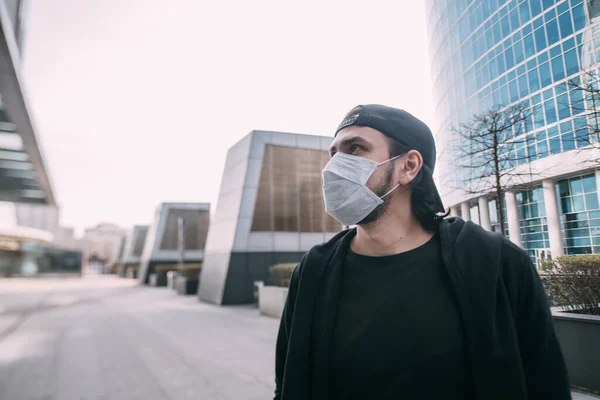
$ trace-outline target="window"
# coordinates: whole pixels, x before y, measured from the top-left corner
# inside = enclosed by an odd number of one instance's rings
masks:
[[[547,124],[549,124],[553,123],[557,121],[556,110],[554,103],[554,99],[550,99],[545,102],[544,105],[545,112]]]
[[[540,0],[530,0],[531,12],[531,17],[533,18],[540,14],[541,12],[541,7]]]
[[[521,98],[527,96],[530,92],[528,88],[527,81],[527,76],[524,74],[518,78],[519,86],[519,94]]]
[[[578,57],[575,49],[572,49],[564,54],[565,59],[567,76],[575,74],[575,73],[579,72]]]
[[[542,27],[540,28],[539,28],[535,31],[534,32],[536,44],[536,48],[537,52],[543,51],[547,46],[546,38],[544,28]]]
[[[184,238],[185,248],[189,250],[201,250],[205,248],[206,241],[210,220],[210,215],[209,211],[190,210],[182,209],[170,209],[166,217],[166,224],[160,247],[161,250],[178,250],[178,222],[179,218],[183,218],[185,223],[184,228]]]
[[[561,138],[563,150],[565,152],[575,149],[575,145],[573,133],[569,132],[562,135],[561,134]]]
[[[533,68],[528,74],[529,82],[532,93],[540,89],[540,82],[539,80],[537,68]]]
[[[569,102],[568,94],[567,93],[563,93],[563,94],[557,97],[557,101],[559,117],[560,120],[567,118],[571,116],[571,110]]]
[[[543,193],[543,188],[537,188],[532,190],[519,192],[516,194],[519,216],[520,230],[523,247],[527,251],[534,262],[535,260],[535,249],[550,248]]]
[[[560,137],[554,137],[549,139],[550,151],[553,155],[561,153],[561,144]]]
[[[584,8],[583,4],[580,4],[572,9],[574,23],[575,31],[579,31],[585,27],[585,15]]]
[[[552,83],[552,77],[550,69],[550,65],[549,62],[544,62],[546,63],[541,64],[539,68],[542,83],[542,87],[546,87]]]
[[[547,23],[546,26],[546,30],[548,38],[548,46],[550,46],[558,42],[560,38],[558,28],[558,24],[556,20],[557,19],[553,19]]]
[[[564,66],[563,63],[562,56],[559,56],[551,60],[553,75],[553,81],[556,82],[564,78],[565,76]]]
[[[530,16],[529,5],[527,1],[524,1],[524,2],[520,4],[519,9],[521,17],[521,21],[524,23],[529,20]]]
[[[571,20],[571,16],[569,12],[565,12],[565,13],[561,15],[558,17],[560,28],[561,38],[565,38],[573,33],[573,28]]]
[[[600,214],[597,189],[596,184],[596,178],[594,174],[591,174],[583,176],[570,178],[557,182],[556,187],[557,195],[560,199],[561,225],[562,232],[565,239],[565,253],[568,254],[600,253]]]
[[[340,230],[340,224],[325,212],[322,191],[322,183],[321,172],[330,158],[326,151],[267,145],[265,149],[251,231],[307,232],[336,232]]]

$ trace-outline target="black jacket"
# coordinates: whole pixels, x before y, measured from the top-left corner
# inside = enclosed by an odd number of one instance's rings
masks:
[[[539,277],[528,256],[523,250],[497,234],[487,232],[475,224],[456,218],[448,218],[440,224],[439,231],[444,265],[453,287],[467,339],[476,397],[484,400],[503,399],[545,399],[571,399],[565,363],[554,329],[548,302]],[[312,248],[302,259],[292,276],[287,300],[281,321],[276,350],[276,400],[322,400],[328,398],[328,374],[330,343],[332,338],[343,260],[356,231],[350,230],[339,233],[327,243]]]

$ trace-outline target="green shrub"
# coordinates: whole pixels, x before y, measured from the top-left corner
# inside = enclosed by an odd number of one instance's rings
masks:
[[[544,261],[540,268],[541,276],[546,285],[548,293],[555,303],[560,306],[565,311],[585,314],[600,315],[600,255],[572,255],[568,256],[561,256],[553,260]]]
[[[283,263],[281,264],[277,264],[273,266],[269,269],[271,277],[276,286],[284,287],[288,287],[291,279],[292,274],[294,270],[298,263]]]
[[[109,266],[108,271],[109,274],[118,274],[121,269],[121,264],[117,263],[114,263]]]
[[[180,271],[182,276],[184,276],[189,279],[196,279],[198,278],[202,268],[202,264],[200,263],[192,264],[194,263],[187,263],[180,269],[178,264],[159,264],[155,266],[155,272],[158,274],[164,273],[165,274],[170,271]]]

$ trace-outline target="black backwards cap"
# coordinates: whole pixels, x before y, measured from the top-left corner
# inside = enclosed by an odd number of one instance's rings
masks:
[[[372,128],[391,138],[405,146],[420,153],[423,159],[425,176],[434,196],[434,203],[439,212],[445,212],[444,207],[432,177],[436,160],[436,152],[435,141],[432,132],[426,124],[406,111],[399,109],[382,105],[370,104],[372,105],[360,105],[351,110],[346,116],[344,120],[338,127],[334,136],[338,134],[340,130],[350,126],[363,126]]]

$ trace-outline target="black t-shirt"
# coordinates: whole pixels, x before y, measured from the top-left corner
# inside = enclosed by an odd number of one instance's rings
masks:
[[[419,248],[392,256],[372,257],[357,254],[350,250],[345,260],[338,308],[332,345],[330,364],[330,386],[332,399],[463,399],[471,397],[471,381],[469,373],[465,340],[458,311],[442,261],[439,239],[437,233],[431,240]]]

